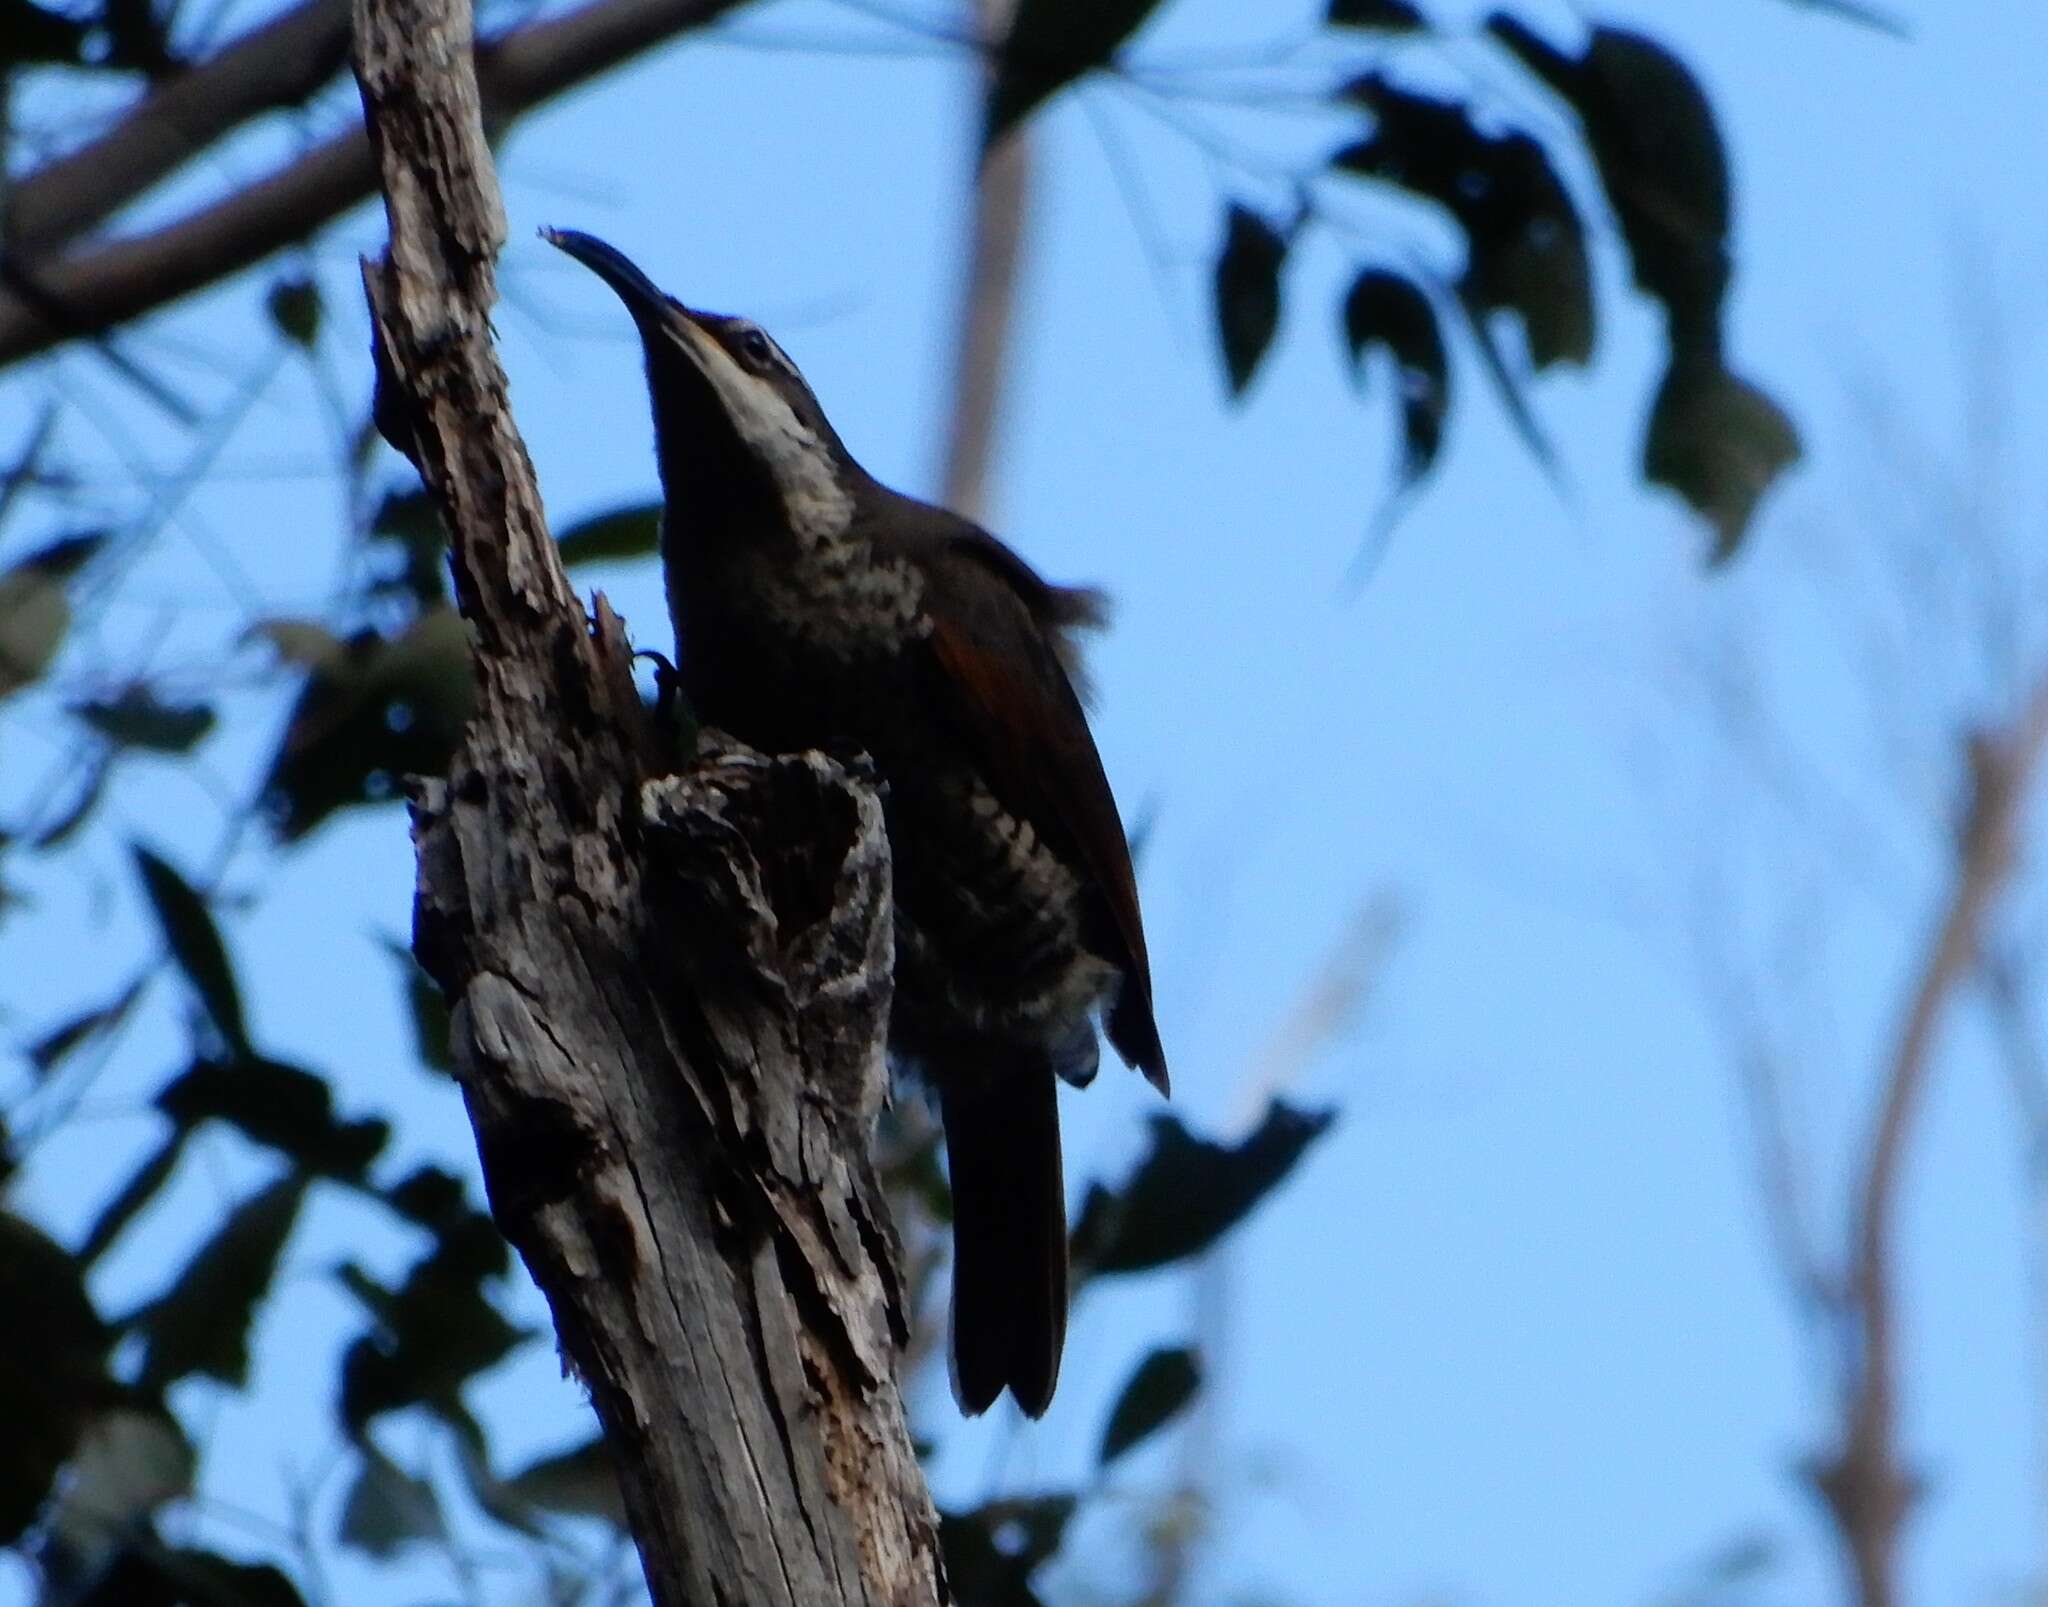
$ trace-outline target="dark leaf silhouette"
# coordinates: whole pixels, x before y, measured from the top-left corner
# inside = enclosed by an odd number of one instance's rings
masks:
[[[96,25],[89,16],[70,17],[27,0],[0,0],[0,63],[7,66],[84,65],[86,44]]]
[[[1144,1271],[1199,1254],[1227,1232],[1286,1178],[1307,1148],[1334,1121],[1334,1111],[1304,1111],[1275,1100],[1257,1129],[1235,1146],[1192,1137],[1175,1116],[1154,1116],[1151,1149],[1122,1188],[1113,1192],[1099,1184],[1090,1188],[1072,1237],[1073,1259],[1090,1274]]]
[[[372,594],[408,597],[425,611],[447,603],[446,537],[437,506],[425,488],[416,485],[391,492],[382,499],[371,520],[367,536],[371,543],[396,554],[397,567],[376,579],[370,587]]]
[[[257,1307],[268,1292],[309,1182],[303,1174],[286,1175],[237,1205],[162,1295],[134,1315],[128,1325],[141,1336],[144,1348],[138,1383],[153,1394],[179,1379],[198,1372],[238,1388],[247,1382],[249,1333]]]
[[[79,1252],[80,1265],[89,1267],[97,1260],[134,1218],[158,1193],[181,1157],[188,1133],[177,1129],[143,1163],[96,1217]]]
[[[12,1544],[32,1521],[93,1412],[114,1393],[104,1367],[111,1336],[92,1306],[78,1261],[41,1231],[12,1214],[0,1213],[0,1309],[13,1315],[0,1331],[0,1418],[7,1426],[7,1454],[0,1457],[0,1544]]]
[[[55,1579],[95,1580],[107,1572],[120,1573],[122,1554],[132,1549],[159,1550],[151,1516],[168,1503],[190,1493],[196,1468],[196,1451],[180,1425],[160,1406],[127,1399],[96,1415],[73,1454],[61,1492],[42,1522],[38,1555]],[[65,1601],[74,1599],[72,1591],[61,1588],[55,1593]]]
[[[361,1443],[362,1465],[344,1501],[339,1524],[340,1540],[379,1558],[388,1558],[408,1542],[433,1539],[445,1533],[444,1518],[432,1485],[397,1466],[368,1440]]]
[[[1158,4],[1158,0],[1019,0],[1008,34],[995,53],[994,72],[985,114],[983,144],[984,152],[1039,105],[1082,74],[1106,64],[1126,40],[1138,30]]]
[[[1661,386],[1652,411],[1645,450],[1644,471],[1649,480],[1675,489],[1708,518],[1717,535],[1711,558],[1720,563],[1735,553],[1758,500],[1783,470],[1799,458],[1801,448],[1795,426],[1774,401],[1757,388],[1710,360],[1691,363],[1675,362]]]
[[[71,609],[65,586],[103,544],[105,537],[97,532],[61,538],[26,556],[0,574],[0,699],[36,681],[54,658],[71,624]]]
[[[602,1436],[595,1436],[577,1446],[537,1459],[502,1480],[492,1480],[478,1491],[480,1501],[500,1519],[523,1529],[533,1529],[536,1515],[596,1518],[622,1529],[628,1524],[615,1464]]]
[[[1041,1599],[1030,1586],[1030,1575],[1057,1550],[1078,1502],[1070,1493],[992,1501],[964,1513],[940,1513],[939,1536],[950,1582],[959,1600],[977,1607],[1041,1607]]]
[[[142,992],[143,980],[138,977],[107,1003],[74,1017],[48,1032],[29,1046],[25,1054],[38,1076],[46,1076],[59,1067],[67,1057],[124,1019]]]
[[[662,507],[658,502],[625,506],[581,521],[559,534],[558,545],[564,565],[652,556],[658,549]]]
[[[304,1598],[286,1575],[273,1566],[232,1561],[216,1554],[192,1549],[169,1549],[155,1543],[126,1550],[111,1569],[94,1581],[88,1593],[70,1599],[70,1607],[304,1607]]]
[[[125,688],[117,698],[76,704],[72,712],[114,745],[169,754],[187,753],[210,732],[215,723],[215,711],[206,704],[173,704],[160,702],[148,687],[140,684]]]
[[[322,299],[316,283],[302,275],[277,280],[267,295],[267,310],[275,327],[288,339],[303,349],[310,350],[317,344],[323,313]]]
[[[441,774],[473,706],[474,686],[466,628],[450,608],[428,610],[394,638],[366,629],[339,646],[339,657],[324,656],[318,636],[298,631],[290,639],[295,649],[322,656],[312,667],[274,759],[265,789],[276,811],[280,834],[287,840],[300,838],[340,808],[395,799],[406,776]],[[280,620],[265,628],[275,642],[280,627],[299,624]]]
[[[1286,239],[1263,218],[1234,202],[1227,213],[1225,235],[1214,273],[1215,306],[1220,342],[1231,393],[1244,392],[1277,331],[1281,307],[1280,275],[1287,249]]]
[[[489,1219],[471,1207],[462,1179],[436,1166],[422,1166],[384,1191],[384,1200],[395,1212],[443,1237],[457,1229],[467,1230],[474,1224],[490,1227]],[[503,1271],[510,1263],[501,1254],[491,1271]]]
[[[138,70],[151,78],[165,77],[179,65],[169,46],[168,30],[171,7],[162,7],[162,16],[155,0],[103,0],[102,18],[107,48],[102,59],[105,66]]]
[[[164,859],[137,843],[131,848],[170,955],[191,984],[222,1044],[241,1055],[251,1050],[239,991],[223,941],[204,898]]]
[[[1467,266],[1457,288],[1462,301],[1484,313],[1506,310],[1517,315],[1524,329],[1531,362],[1538,370],[1560,362],[1584,363],[1595,343],[1594,297],[1582,221],[1542,145],[1525,133],[1487,134],[1474,125],[1469,108],[1402,88],[1373,73],[1348,84],[1345,96],[1370,110],[1376,124],[1370,137],[1339,150],[1331,159],[1335,168],[1397,185],[1445,210],[1468,239]]]
[[[1628,249],[1637,284],[1664,304],[1670,316],[1673,351],[1718,350],[1720,313],[1729,278],[1728,241],[1731,207],[1727,157],[1708,102],[1691,71],[1661,46],[1641,35],[1604,26],[1592,30],[1585,53],[1577,58],[1555,49],[1512,16],[1494,14],[1487,29],[1574,109]]]
[[[1409,280],[1384,270],[1368,269],[1357,275],[1343,306],[1344,336],[1356,373],[1373,348],[1383,348],[1392,356],[1399,379],[1403,450],[1400,480],[1404,488],[1428,473],[1438,454],[1450,401],[1448,360],[1434,308],[1426,293]]]
[[[341,1406],[343,1421],[352,1434],[359,1434],[377,1415],[422,1404],[457,1426],[469,1423],[459,1393],[472,1377],[495,1364],[531,1334],[507,1322],[486,1297],[483,1284],[508,1270],[508,1251],[490,1218],[470,1209],[456,1184],[452,1196],[441,1173],[426,1168],[393,1192],[414,1219],[429,1220],[437,1239],[436,1248],[414,1265],[401,1287],[390,1290],[353,1265],[341,1268],[341,1277],[373,1315],[372,1327],[348,1346],[342,1361]]]
[[[1485,309],[1467,300],[1463,303],[1476,352],[1502,404],[1528,450],[1556,483],[1561,476],[1555,452],[1538,422],[1523,379],[1502,347]]]
[[[360,1181],[388,1138],[388,1125],[379,1118],[345,1123],[335,1118],[329,1084],[314,1072],[286,1063],[255,1056],[233,1061],[198,1060],[163,1089],[156,1098],[157,1108],[181,1128],[189,1129],[211,1119],[231,1125],[256,1142],[276,1149],[307,1171],[348,1181]]]
[[[1112,1409],[1098,1451],[1098,1464],[1107,1465],[1167,1424],[1190,1404],[1201,1383],[1201,1369],[1195,1350],[1187,1347],[1160,1347],[1147,1354],[1130,1377]]]
[[[17,562],[7,574],[32,572],[61,580],[73,579],[103,547],[109,537],[104,530],[87,530],[73,533],[48,542]]]
[[[1389,32],[1419,31],[1426,27],[1426,19],[1409,0],[1330,0],[1326,20],[1330,26]]]
[[[422,1063],[432,1069],[444,1072],[452,1070],[452,1055],[449,1043],[449,1015],[447,1003],[440,989],[420,966],[407,944],[386,938],[385,946],[401,973],[413,1026],[416,1051]]]

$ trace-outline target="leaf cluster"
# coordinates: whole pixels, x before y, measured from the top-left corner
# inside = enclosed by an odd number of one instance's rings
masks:
[[[1730,275],[1732,211],[1725,149],[1708,101],[1688,67],[1643,34],[1596,25],[1577,55],[1556,48],[1508,13],[1494,13],[1481,36],[1552,96],[1574,121],[1598,189],[1575,196],[1549,143],[1530,127],[1498,127],[1495,107],[1420,91],[1381,65],[1343,80],[1333,98],[1363,116],[1365,132],[1332,152],[1327,169],[1447,221],[1464,241],[1463,267],[1448,272],[1369,254],[1356,268],[1337,320],[1353,370],[1363,380],[1376,353],[1390,360],[1402,441],[1396,481],[1405,493],[1437,464],[1451,404],[1453,349],[1468,346],[1533,455],[1555,475],[1557,462],[1528,395],[1529,379],[1559,365],[1585,365],[1597,349],[1597,306],[1587,207],[1600,205],[1622,240],[1635,285],[1664,310],[1669,358],[1650,410],[1641,457],[1645,479],[1677,491],[1711,525],[1716,562],[1735,553],[1764,492],[1799,455],[1798,434],[1780,406],[1725,364],[1723,322]],[[1292,248],[1321,215],[1310,198],[1292,218],[1275,222],[1235,199],[1229,203],[1214,272],[1215,326],[1232,392],[1246,392],[1280,329],[1283,273]],[[1337,4],[1331,24],[1392,35],[1420,30],[1412,8]]]
[[[1452,352],[1467,348],[1532,453],[1555,478],[1558,464],[1529,397],[1529,381],[1558,366],[1587,364],[1598,341],[1593,241],[1610,223],[1624,246],[1635,285],[1665,312],[1669,361],[1650,407],[1641,457],[1644,477],[1679,493],[1712,528],[1714,560],[1736,551],[1763,493],[1800,454],[1797,433],[1781,407],[1723,361],[1723,311],[1730,276],[1732,211],[1725,149],[1708,100],[1688,67],[1641,32],[1596,24],[1577,53],[1554,46],[1508,11],[1486,17],[1477,37],[1532,93],[1481,100],[1422,91],[1400,71],[1405,61],[1445,38],[1410,0],[1330,0],[1325,26],[1364,67],[1337,75],[1327,101],[1363,128],[1296,184],[1290,208],[1277,213],[1227,193],[1213,271],[1213,326],[1229,392],[1247,393],[1282,327],[1285,268],[1303,238],[1321,228],[1352,250],[1359,244],[1328,199],[1331,182],[1369,185],[1388,200],[1448,223],[1464,243],[1461,265],[1416,262],[1399,229],[1366,238],[1336,319],[1353,371],[1363,380],[1382,354],[1390,365],[1400,437],[1396,498],[1420,483],[1438,462],[1453,401]],[[1028,113],[1088,76],[1120,73],[1126,49],[1159,9],[1151,0],[1023,0],[997,50],[984,116],[984,150],[1006,137]],[[1577,148],[1564,147],[1527,117],[1528,103],[1546,94],[1573,124]],[[1562,172],[1581,159],[1595,182],[1575,185]]]
[[[418,1408],[462,1437],[486,1512],[530,1531],[552,1501],[580,1514],[600,1504],[560,1465],[499,1481],[490,1477],[486,1437],[463,1400],[468,1386],[535,1335],[505,1319],[494,1296],[512,1267],[507,1244],[455,1175],[426,1165],[385,1182],[378,1173],[392,1130],[385,1117],[340,1115],[330,1075],[265,1054],[251,1026],[217,903],[159,853],[137,846],[134,872],[187,1005],[190,1059],[163,1081],[153,1103],[162,1135],[69,1249],[18,1216],[0,1214],[0,1291],[25,1319],[0,1330],[0,1372],[15,1433],[0,1463],[0,1541],[26,1546],[50,1588],[67,1601],[298,1602],[298,1590],[288,1573],[166,1543],[156,1513],[192,1490],[199,1456],[184,1424],[197,1378],[234,1392],[251,1390],[252,1337],[274,1297],[287,1249],[313,1200],[379,1215],[427,1245],[395,1287],[346,1260],[328,1274],[360,1306],[361,1332],[344,1347],[335,1388],[337,1429],[360,1467],[334,1538],[386,1556],[402,1541],[443,1536],[393,1493],[406,1485],[370,1432],[386,1415]],[[230,1204],[155,1292],[123,1314],[103,1314],[87,1283],[98,1263],[164,1193],[208,1132],[229,1132],[273,1161],[271,1179]],[[30,1063],[47,1078],[128,1017],[149,982],[145,976],[111,1001],[47,1034],[29,1049]],[[421,1020],[421,1043],[438,1042],[446,1022]]]

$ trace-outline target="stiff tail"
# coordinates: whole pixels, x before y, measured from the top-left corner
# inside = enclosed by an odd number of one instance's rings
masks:
[[[954,1257],[951,1340],[953,1386],[962,1411],[981,1414],[1007,1386],[1025,1414],[1037,1418],[1047,1409],[1057,1380],[1067,1319],[1066,1225],[1055,1082],[1051,1069],[1040,1064],[972,1067],[972,1082],[955,1075],[938,1078],[954,1209]]]

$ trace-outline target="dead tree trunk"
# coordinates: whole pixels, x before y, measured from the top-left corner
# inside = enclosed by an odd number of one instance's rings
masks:
[[[449,529],[458,601],[474,635],[478,709],[446,783],[423,790],[414,811],[419,873],[415,950],[453,1002],[457,1061],[496,1218],[550,1301],[564,1354],[587,1384],[615,1458],[653,1597],[663,1607],[937,1603],[947,1599],[933,1513],[904,1422],[894,1364],[907,1327],[893,1231],[866,1146],[881,1091],[892,957],[888,853],[873,786],[820,756],[718,755],[664,780],[632,680],[622,627],[600,600],[593,629],[558,564],[488,331],[503,219],[478,112],[468,0],[357,0],[357,70],[390,218],[388,255],[364,268],[377,342],[379,427],[418,467]]]

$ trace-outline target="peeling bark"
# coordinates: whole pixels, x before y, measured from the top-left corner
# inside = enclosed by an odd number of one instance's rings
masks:
[[[908,1329],[894,1233],[867,1146],[882,1095],[892,965],[889,860],[873,778],[815,754],[775,757],[721,748],[672,775],[634,689],[624,628],[601,600],[589,625],[558,563],[488,331],[503,222],[478,110],[469,11],[463,0],[359,0],[356,65],[391,220],[388,256],[364,268],[377,342],[379,427],[418,467],[448,524],[459,605],[474,634],[479,703],[449,777],[416,796],[416,953],[452,1000],[455,1055],[496,1218],[550,1301],[564,1355],[587,1384],[613,1453],[654,1600],[670,1604],[936,1603],[947,1599],[933,1513],[902,1415],[895,1366]]]

